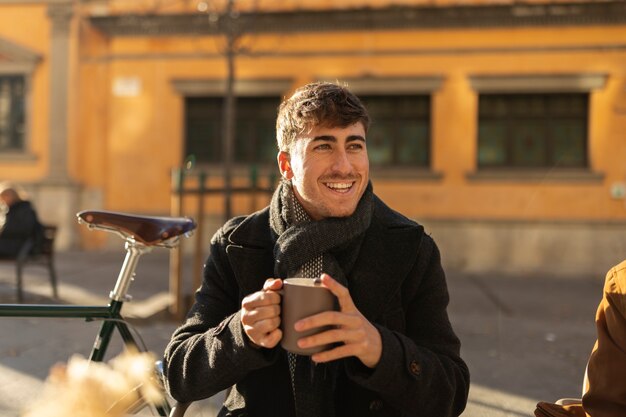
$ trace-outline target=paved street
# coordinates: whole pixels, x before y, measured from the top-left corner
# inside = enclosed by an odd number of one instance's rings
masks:
[[[595,339],[594,314],[600,297],[604,275],[571,279],[540,277],[475,276],[448,273],[451,298],[450,313],[455,329],[463,342],[462,353],[471,370],[472,384],[469,404],[463,417],[513,417],[532,416],[536,401],[578,396],[587,357]],[[57,362],[65,362],[72,353],[88,354],[98,328],[98,323],[87,323],[79,319],[1,318],[0,326],[0,417],[15,416],[38,395],[50,367]],[[94,253],[72,252],[57,254],[57,268],[60,281],[61,302],[93,304],[106,303],[106,297],[116,279],[124,254],[120,253]],[[168,275],[168,252],[160,249],[143,257],[131,290],[135,300],[125,312],[141,317],[160,310],[167,301]],[[177,323],[157,317],[132,320],[151,350],[160,355]],[[25,286],[27,303],[50,302],[50,288],[45,270],[38,267],[26,268]],[[15,303],[14,272],[12,265],[0,264],[0,303]],[[220,401],[216,398],[197,405],[188,415],[215,416],[214,404]],[[120,352],[119,340],[113,339],[113,354]]]

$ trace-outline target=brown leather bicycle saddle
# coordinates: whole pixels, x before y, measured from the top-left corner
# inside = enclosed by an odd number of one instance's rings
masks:
[[[156,245],[172,238],[188,233],[196,228],[196,224],[192,219],[183,217],[164,217],[144,216],[118,212],[87,210],[77,213],[78,218],[89,225],[112,229],[134,237],[134,239],[146,245]]]

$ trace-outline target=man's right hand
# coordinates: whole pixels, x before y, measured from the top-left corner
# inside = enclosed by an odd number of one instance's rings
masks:
[[[281,289],[283,285],[282,280],[270,278],[266,280],[262,290],[249,295],[242,300],[241,317],[241,321],[244,331],[252,343],[258,346],[268,348],[273,348],[278,344],[282,337],[282,332],[279,327],[280,323],[280,306],[281,296],[277,291]]]

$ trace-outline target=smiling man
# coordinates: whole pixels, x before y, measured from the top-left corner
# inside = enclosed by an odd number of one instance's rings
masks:
[[[301,206],[314,221],[330,217],[347,217],[353,213],[367,186],[368,180],[368,160],[365,139],[365,128],[361,121],[346,127],[330,127],[318,126],[303,134],[291,145],[291,149],[281,150],[278,155],[278,164],[283,178],[291,182],[293,192]]]
[[[258,212],[230,220],[212,237],[210,254],[205,267],[203,283],[184,324],[176,330],[165,352],[167,384],[172,396],[182,402],[196,401],[228,389],[228,395],[219,416],[325,417],[366,415],[444,417],[460,415],[466,404],[469,387],[469,372],[459,353],[461,344],[452,329],[446,311],[449,297],[437,246],[420,225],[389,208],[375,195],[369,177],[367,147],[368,113],[358,98],[345,87],[331,83],[313,83],[300,88],[280,105],[277,121],[278,167],[283,178],[268,207]],[[330,330],[297,341],[301,348],[328,345],[333,347],[308,357],[294,354],[281,349],[280,308],[282,280],[291,276],[320,277],[322,283],[338,298],[338,311],[317,314],[295,323],[297,331],[328,325]]]

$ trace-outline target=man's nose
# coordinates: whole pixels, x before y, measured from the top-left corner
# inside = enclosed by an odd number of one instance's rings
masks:
[[[333,172],[344,174],[349,174],[352,170],[352,165],[345,150],[339,150],[333,154],[334,157],[332,167]]]

